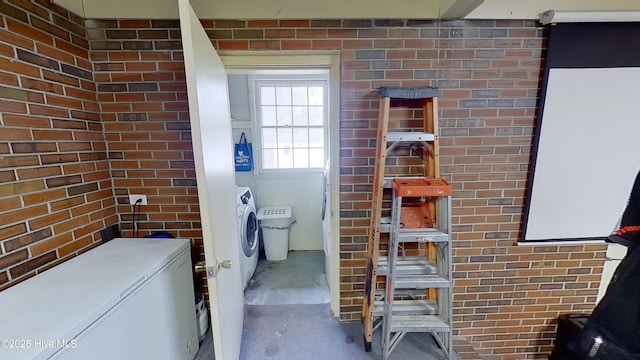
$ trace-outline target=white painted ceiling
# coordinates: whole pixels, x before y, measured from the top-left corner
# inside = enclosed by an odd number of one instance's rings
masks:
[[[190,0],[200,18],[213,19],[338,19],[357,18],[364,19],[377,18],[390,19],[397,18],[420,19],[452,19],[456,18],[477,19],[538,19],[540,14],[547,10],[586,11],[640,10],[640,1],[635,0],[472,0]],[[178,19],[177,0],[52,0],[56,3],[85,18],[98,19]]]

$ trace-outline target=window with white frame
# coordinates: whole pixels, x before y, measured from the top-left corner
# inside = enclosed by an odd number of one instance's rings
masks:
[[[267,171],[289,169],[319,169],[324,168],[326,159],[328,111],[328,79],[295,77],[269,78],[254,77],[254,93],[256,121],[260,142],[259,147],[261,170]]]

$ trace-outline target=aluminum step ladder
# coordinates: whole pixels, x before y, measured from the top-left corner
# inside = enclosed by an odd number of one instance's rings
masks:
[[[438,89],[430,87],[410,88],[384,87],[380,89],[378,126],[369,229],[366,276],[362,312],[364,346],[367,351],[371,351],[371,342],[374,330],[381,325],[383,316],[385,285],[382,277],[388,273],[388,262],[385,246],[380,247],[381,233],[390,233],[391,219],[382,217],[384,191],[391,188],[392,180],[397,177],[439,177],[438,112]],[[433,243],[423,242],[426,246],[427,256],[420,259],[403,258],[398,260],[398,272],[411,271],[411,267],[425,267],[424,271],[435,272],[438,249]],[[419,310],[432,312],[437,301],[438,292],[432,288],[424,301],[417,303],[398,301],[393,313],[411,313]],[[384,173],[388,170],[386,165],[387,161],[393,164],[395,153],[408,146],[410,156],[415,160],[417,154],[419,161],[408,162],[396,161],[396,163],[409,164],[403,169],[397,165],[389,171],[391,175]],[[392,119],[396,125],[389,131],[392,114],[392,100],[394,106],[401,107],[400,115],[409,115],[409,119]],[[413,290],[399,289],[395,293],[404,294],[411,298]],[[430,218],[436,217],[437,209],[430,208]],[[444,234],[434,233],[436,239],[445,239]],[[398,277],[397,282],[402,283],[402,277]]]
[[[453,359],[452,338],[452,281],[451,216],[450,212],[452,188],[445,180],[437,178],[407,179],[395,178],[393,183],[391,229],[386,266],[386,281],[382,327],[382,343],[383,359],[388,359],[390,354],[405,334],[412,332],[426,333],[432,335],[447,359]],[[433,261],[420,256],[404,257],[403,246],[412,243],[428,243],[437,247],[437,255]],[[430,218],[429,208],[436,207],[436,218]],[[414,293],[407,297],[408,292]],[[423,219],[417,219],[421,214]]]

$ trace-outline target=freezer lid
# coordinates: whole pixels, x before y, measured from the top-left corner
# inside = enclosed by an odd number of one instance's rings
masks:
[[[44,359],[59,350],[59,343],[73,340],[79,333],[150,279],[180,254],[189,250],[190,242],[186,239],[139,239],[119,238],[110,241],[19,284],[0,292],[0,307],[4,313],[0,322],[0,340],[13,342],[13,344],[2,344],[0,359]]]

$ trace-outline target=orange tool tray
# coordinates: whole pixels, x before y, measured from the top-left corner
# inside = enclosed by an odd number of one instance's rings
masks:
[[[446,196],[450,196],[452,193],[451,185],[443,179],[439,178],[413,178],[407,179],[397,178],[393,180],[393,190],[395,196],[408,197]]]

